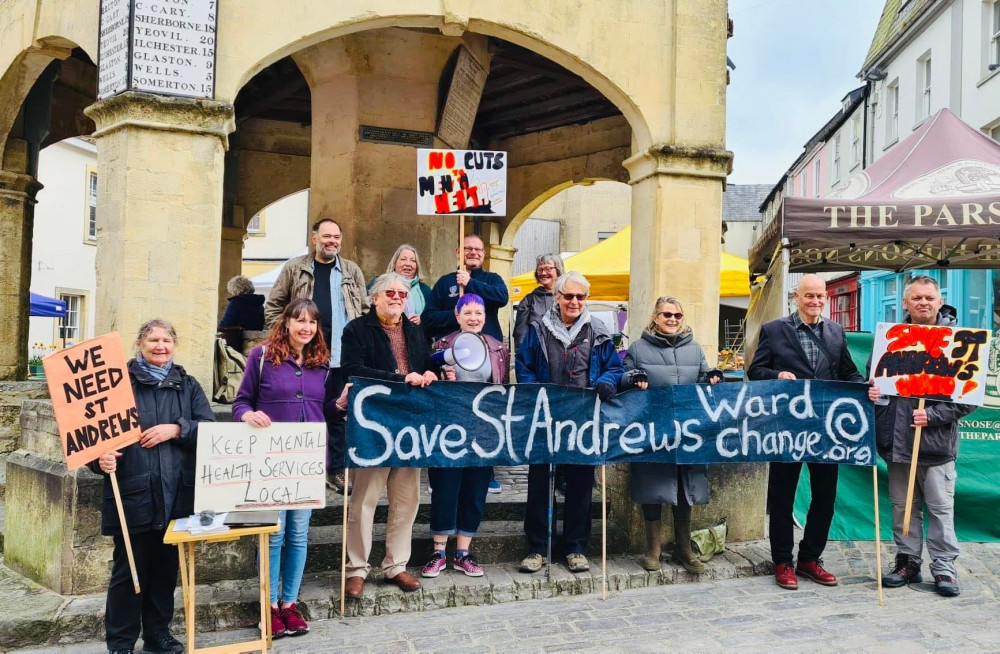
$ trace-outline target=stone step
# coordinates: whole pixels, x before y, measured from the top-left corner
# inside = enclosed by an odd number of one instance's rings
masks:
[[[602,582],[600,558],[594,558],[590,572],[572,574],[560,563],[532,575],[519,573],[515,564],[484,565],[485,576],[473,579],[450,569],[434,579],[422,579],[423,589],[407,594],[390,584],[371,577],[360,599],[346,601],[345,616],[366,616],[534,600],[558,596],[601,593]],[[103,639],[104,594],[64,597],[51,592],[0,566],[0,611],[0,650],[48,646],[63,646]],[[664,562],[662,570],[650,573],[641,568],[636,557],[610,557],[607,563],[608,593],[619,593],[652,586],[773,574],[766,542],[736,543],[708,563],[704,575],[691,575],[675,564]],[[258,626],[259,620],[259,595],[256,580],[240,580],[197,585],[196,597],[197,631],[201,633]],[[300,592],[300,603],[307,620],[339,618],[340,573],[306,573]],[[174,635],[182,638],[185,624],[179,587],[175,597]]]

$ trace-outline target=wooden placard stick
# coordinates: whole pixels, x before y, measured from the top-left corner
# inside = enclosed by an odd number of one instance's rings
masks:
[[[460,271],[464,269],[464,258],[465,218],[464,214],[459,216],[460,225],[458,247],[458,265],[457,270]],[[458,285],[459,298],[464,295],[464,286]]]
[[[602,600],[607,600],[607,571],[606,567],[607,559],[607,525],[606,484],[606,466],[601,466],[601,493],[602,515]]]
[[[879,496],[878,483],[878,468],[877,464],[872,467],[873,473],[874,505],[874,529],[876,561],[876,575],[878,602],[879,606],[884,606],[884,601],[882,585],[882,564],[881,549],[880,526]]]
[[[340,591],[340,605],[341,617],[345,616],[346,568],[346,548],[348,517],[348,489],[350,488],[349,473],[349,467],[344,467],[344,487],[342,519],[342,537],[341,568]]]
[[[116,472],[113,471],[109,473],[123,538],[125,546],[130,569],[135,593],[140,594],[140,587],[134,558],[122,503]]]
[[[913,449],[911,455],[911,462],[908,481],[903,524],[903,536],[907,537],[909,534],[915,483],[922,432],[922,425],[915,428]],[[920,397],[917,410],[924,410],[925,406],[925,399]]]

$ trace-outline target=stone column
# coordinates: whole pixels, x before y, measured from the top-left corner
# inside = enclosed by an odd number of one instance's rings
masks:
[[[32,176],[24,173],[28,170],[28,148],[24,141],[9,139],[0,169],[0,315],[5,316],[0,322],[0,380],[24,380],[27,376],[27,364],[29,313],[29,290],[31,278],[31,252],[35,198],[42,185]]]
[[[712,366],[716,363],[718,350],[718,315],[723,183],[731,169],[732,153],[727,151],[673,146],[657,146],[630,158],[624,163],[630,174],[632,189],[632,244],[629,335],[632,341],[639,338],[656,299],[663,295],[672,295],[683,301],[686,317]],[[708,506],[696,507],[693,513],[694,528],[710,527],[726,517],[731,541],[763,538],[767,466],[756,464],[728,464],[710,467],[712,498]],[[641,513],[627,493],[627,469],[615,467],[610,483],[612,500],[619,525],[627,530],[632,547],[639,550],[644,542]],[[667,541],[673,540],[671,512],[663,509],[664,536]]]
[[[513,262],[516,248],[506,246],[499,243],[492,243],[487,246],[488,253],[485,267],[490,271],[500,275],[506,282],[510,281]],[[506,337],[511,338],[510,327],[512,323],[512,307],[509,303],[499,311],[500,323]],[[513,350],[513,340],[510,344]]]
[[[234,129],[232,105],[130,92],[100,101],[85,111],[97,124],[98,164],[101,174],[99,184],[97,267],[97,333],[119,330],[129,347],[141,322],[158,316],[173,322],[179,334],[177,361],[199,380],[207,392],[211,393],[213,342],[217,321],[224,157],[228,133]]]
[[[247,234],[245,227],[223,226],[221,236],[220,260],[218,294],[218,316],[220,320],[227,303],[227,292],[226,285],[231,278],[242,273],[242,257],[244,244]],[[242,211],[239,211],[241,224],[242,222]]]

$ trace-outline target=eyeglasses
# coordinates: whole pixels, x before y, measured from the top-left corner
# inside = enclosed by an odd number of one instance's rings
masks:
[[[567,301],[571,301],[575,300],[579,302],[582,302],[586,300],[588,296],[587,294],[579,294],[561,293],[561,296],[567,300]]]
[[[468,246],[465,246],[464,249],[465,252],[481,253],[485,252],[485,248],[480,248]]]
[[[665,319],[669,319],[673,318],[674,319],[679,320],[683,319],[683,313],[659,312],[659,315]]]
[[[557,268],[553,266],[538,266],[540,267],[536,268],[536,272],[554,272],[558,269]]]
[[[389,298],[396,298],[397,296],[401,299],[406,299],[410,293],[407,291],[391,289],[385,289],[384,294]]]

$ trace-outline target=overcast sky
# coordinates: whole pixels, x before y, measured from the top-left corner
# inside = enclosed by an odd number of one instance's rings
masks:
[[[801,152],[804,145],[839,109],[842,97],[862,84],[856,77],[864,61],[884,5],[883,0],[730,0],[729,11],[735,25],[735,36],[729,40],[728,52],[736,67],[728,90],[727,109],[727,147],[735,153],[734,171],[728,180],[738,184],[775,184]]]

